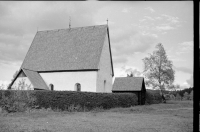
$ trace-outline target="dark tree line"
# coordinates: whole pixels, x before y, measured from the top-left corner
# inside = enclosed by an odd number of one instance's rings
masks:
[[[174,91],[164,90],[163,93],[166,94],[173,94],[175,97],[178,93],[181,97],[184,97],[184,93],[188,92],[186,93],[190,94],[193,90],[193,87],[189,87],[191,88],[186,88],[182,90],[172,90]]]

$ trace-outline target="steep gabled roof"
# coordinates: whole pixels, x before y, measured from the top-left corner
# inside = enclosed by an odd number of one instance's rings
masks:
[[[142,89],[142,85],[144,82],[144,78],[142,77],[116,77],[114,82],[112,91],[141,91]]]
[[[94,69],[98,69],[99,61],[106,34],[109,31],[107,30],[108,26],[106,25],[98,25],[100,26],[81,27],[77,28],[65,29],[45,31],[41,31],[37,32],[29,50],[22,64],[21,68],[29,69],[35,71],[52,71],[67,70]]]

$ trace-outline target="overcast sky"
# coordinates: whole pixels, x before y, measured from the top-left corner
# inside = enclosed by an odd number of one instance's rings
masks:
[[[130,71],[134,71],[136,76],[141,76],[144,66],[142,60],[147,55],[155,50],[155,45],[159,43],[163,44],[169,59],[173,61],[175,72],[175,84],[179,84],[183,87],[188,87],[193,86],[193,1],[170,1],[164,2],[152,1],[122,2],[124,1],[116,2],[74,2],[62,1],[58,2],[52,1],[45,2],[37,1],[19,1],[15,2],[7,1],[1,1],[0,4],[0,85],[3,83],[8,85],[15,71],[19,69],[37,31],[68,28],[69,26],[69,16],[71,16],[71,27],[78,27],[98,25],[106,24],[107,17],[109,28],[112,54],[114,66],[115,77],[126,76]]]

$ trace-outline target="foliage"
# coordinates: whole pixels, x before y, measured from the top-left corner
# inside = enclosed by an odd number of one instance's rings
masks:
[[[100,108],[104,109],[108,109],[116,107],[130,107],[138,104],[137,96],[135,94],[131,93],[99,93],[83,92],[61,91],[46,91],[48,90],[40,91],[42,90],[37,91],[29,90],[30,91],[24,90],[1,90],[0,93],[0,105],[4,110],[8,112],[25,111],[28,109],[35,108],[51,108],[52,110],[73,111],[86,111],[95,109]]]
[[[5,85],[3,84],[1,85],[0,86],[0,90],[1,90],[5,89]]]
[[[173,84],[174,80],[174,76],[175,72],[172,67],[173,67],[172,61],[168,60],[165,50],[162,44],[160,43],[156,45],[156,49],[158,49],[154,51],[153,54],[149,54],[149,57],[145,57],[143,60],[144,64],[144,74],[147,80],[146,81],[146,85],[150,86],[155,89],[155,88],[159,88],[160,90],[164,90],[165,88],[165,86],[169,86],[169,85]]]
[[[21,77],[19,78],[19,82],[17,83],[16,81],[15,83],[14,82],[12,88],[11,88],[11,86],[9,86],[10,88],[8,88],[13,90],[34,90],[32,89],[32,85],[31,84],[27,84],[26,81],[27,78]],[[11,84],[10,85],[11,85]]]
[[[175,98],[177,99],[175,100],[182,100],[182,98],[179,93],[177,93]]]
[[[123,108],[138,105],[138,100],[137,96],[133,93],[101,93],[83,92],[67,91],[63,91],[35,90],[0,90],[0,107],[4,110],[8,112],[17,112],[22,111],[20,112],[26,111],[32,109],[51,109],[57,111],[88,111],[98,109],[108,109],[112,108],[121,107]],[[162,100],[161,96],[158,90],[147,90],[146,93],[146,104],[162,103]]]
[[[192,88],[185,88],[187,89],[182,89],[184,90],[176,91],[181,95],[179,96],[183,97],[185,92],[189,93],[194,89]]]
[[[170,99],[170,94],[164,94],[164,96],[166,100],[170,100],[171,98]]]
[[[2,109],[10,113],[11,112],[22,112],[26,111],[27,108],[32,106],[34,101],[35,101],[34,97],[31,97],[31,92],[34,92],[32,91],[23,91],[19,90],[21,91],[7,90],[1,90],[0,93],[0,107],[2,107]]]
[[[171,100],[175,100],[175,98],[174,94],[170,94],[170,98]]]
[[[189,100],[189,96],[188,92],[185,92],[183,95],[183,99],[185,100]]]
[[[41,107],[48,108],[56,109],[67,110],[73,106],[75,107],[78,106],[83,109],[91,110],[95,108],[99,108],[101,107],[104,109],[108,109],[116,107],[129,107],[135,105],[137,105],[137,96],[134,94],[125,94],[119,93],[121,94],[115,93],[98,93],[82,92],[62,91],[63,92],[57,91],[37,91],[35,92],[35,96],[37,99],[37,103],[36,103],[41,109]]]
[[[162,98],[159,91],[157,90],[151,90],[147,89],[146,92],[146,99],[145,104],[154,104],[161,103],[162,102]]]
[[[180,89],[180,85],[178,84],[175,85],[173,84],[170,85],[166,88],[169,90],[174,90],[175,91]]]
[[[134,77],[134,75],[132,71],[130,74],[127,74],[127,77]]]
[[[176,100],[183,100],[181,99],[189,100],[193,100],[193,88],[185,88],[187,89],[179,90],[170,91],[166,90],[162,91],[164,95],[166,94],[170,94],[170,99],[173,99],[172,95],[174,95]],[[186,94],[187,97],[184,98],[184,93],[187,92],[188,94],[189,95]]]
[[[193,89],[190,93],[189,98],[189,100],[193,100]]]
[[[17,90],[31,90],[31,84],[29,84],[29,85],[25,83],[25,79],[23,77],[19,82],[17,88]]]

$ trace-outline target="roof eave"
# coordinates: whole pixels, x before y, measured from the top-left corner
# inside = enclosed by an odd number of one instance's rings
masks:
[[[143,90],[141,90],[111,90],[114,92],[139,92]]]
[[[31,82],[31,83],[34,87],[34,89],[37,88],[37,89],[41,89],[48,90],[48,87],[41,76],[40,75],[37,71],[30,70],[30,71],[35,72],[37,72],[38,76],[39,75],[41,79],[41,82],[42,80],[46,88],[41,88],[43,87],[40,88],[34,85],[33,81],[31,79],[27,73],[26,75],[26,71],[23,70],[25,70],[27,69],[22,69],[24,72],[27,77],[28,77]]]
[[[19,71],[17,74],[11,82],[8,87],[8,89],[11,89],[11,87],[19,75],[22,70],[21,67]]]
[[[57,70],[43,71],[36,71],[39,73],[44,73],[57,72],[82,72],[93,71],[97,71],[100,69],[79,69],[77,70]]]
[[[112,55],[110,42],[109,29],[109,27],[107,27],[107,31],[109,44],[110,56],[111,60],[112,74],[112,78],[114,75],[113,64]]]
[[[20,68],[21,70],[23,67],[24,62],[26,59],[27,55],[29,52],[31,48],[32,44],[34,41],[38,32],[39,31],[37,31],[30,46],[26,54],[22,64]]]

